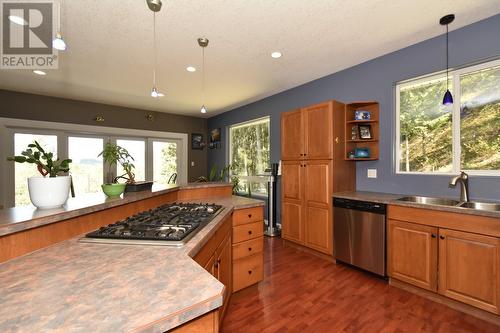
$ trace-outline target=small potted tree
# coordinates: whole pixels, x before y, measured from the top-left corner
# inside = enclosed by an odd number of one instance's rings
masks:
[[[68,200],[71,182],[71,177],[67,175],[61,175],[61,173],[69,171],[69,163],[71,163],[71,159],[57,160],[53,161],[53,152],[46,152],[36,140],[34,143],[28,145],[27,149],[21,152],[21,155],[9,157],[6,160],[21,163],[28,163],[35,164],[41,176],[37,176],[28,178],[28,187],[30,199],[34,206],[41,209],[48,209],[61,207]]]
[[[110,197],[121,195],[124,191],[127,192],[151,189],[153,182],[136,182],[134,170],[135,167],[133,163],[134,159],[124,147],[108,142],[105,146],[103,151],[97,156],[103,156],[104,161],[108,164],[109,171],[108,172],[108,178],[107,183],[102,185],[103,192]],[[119,165],[121,165],[125,173],[114,178],[111,175],[111,167]],[[120,178],[126,181],[125,183],[119,183]]]

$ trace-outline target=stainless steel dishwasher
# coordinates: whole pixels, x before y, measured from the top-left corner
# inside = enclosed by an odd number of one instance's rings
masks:
[[[338,198],[334,198],[333,204],[334,208],[334,242],[335,256],[336,260],[350,264],[382,276],[386,276],[386,256],[385,252],[386,230],[386,205],[384,204],[346,199]]]

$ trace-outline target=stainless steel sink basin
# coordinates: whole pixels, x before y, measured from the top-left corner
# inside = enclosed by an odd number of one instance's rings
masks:
[[[492,211],[500,211],[500,203],[492,203],[474,202],[465,202],[460,204],[460,207],[466,208],[470,208],[474,209]]]
[[[461,203],[460,202],[455,200],[443,198],[426,197],[420,196],[409,196],[398,199],[400,201],[412,202],[416,203],[433,205],[452,206],[457,206]]]

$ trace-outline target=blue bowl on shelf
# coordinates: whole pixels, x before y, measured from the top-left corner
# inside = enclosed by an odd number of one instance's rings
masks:
[[[370,152],[369,148],[356,148],[354,152],[354,157],[357,158],[369,158],[370,156]]]

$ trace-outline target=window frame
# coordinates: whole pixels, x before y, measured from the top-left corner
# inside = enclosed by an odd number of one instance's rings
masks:
[[[229,164],[231,164],[232,160],[232,137],[231,130],[235,128],[248,126],[249,125],[254,125],[267,122],[268,127],[269,139],[270,150],[271,148],[271,117],[269,116],[262,117],[256,118],[242,122],[233,124],[227,127],[228,139],[227,144]],[[252,176],[238,176],[240,180],[245,180],[248,182],[265,184],[267,188],[268,176],[260,176],[254,175]],[[252,197],[268,198],[268,193],[264,194],[252,191]],[[239,190],[237,194],[243,195],[248,193],[248,191],[243,191]],[[233,176],[233,172],[234,171],[230,170],[229,175],[231,177]],[[269,163],[271,162],[269,159]]]
[[[448,75],[452,79],[453,95],[454,102],[452,112],[452,172],[406,171],[400,170],[401,147],[400,124],[400,92],[401,88],[435,80],[446,78],[446,71],[425,75],[410,79],[396,82],[395,87],[395,138],[395,145],[393,163],[396,175],[417,175],[452,176],[464,171],[473,176],[487,176],[500,177],[500,170],[467,170],[461,168],[461,120],[460,116],[461,102],[461,95],[460,76],[466,74],[491,68],[500,66],[500,59],[496,59],[478,64],[472,65],[450,70]]]
[[[14,133],[25,133],[32,134],[53,135],[57,136],[58,157],[62,159],[67,158],[68,150],[68,137],[95,137],[104,138],[104,144],[109,141],[116,143],[115,139],[144,140],[148,143],[148,139],[174,141],[178,143],[178,184],[187,183],[188,177],[188,162],[189,142],[187,133],[179,133],[111,127],[75,124],[58,122],[53,122],[12,118],[4,118],[0,117],[0,160],[6,161],[7,156],[14,156]],[[15,201],[14,191],[15,187],[14,171],[14,163],[7,163],[0,173],[0,183],[5,184],[2,191],[0,191],[0,208],[14,207]],[[152,155],[148,155],[148,146],[146,146],[146,179],[149,179],[148,168],[149,161],[153,159]],[[103,173],[103,179],[105,179],[107,167],[104,164]],[[111,171],[116,173],[116,169]]]

